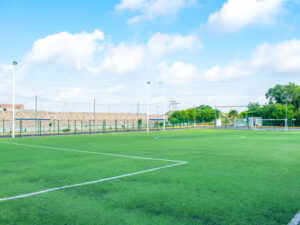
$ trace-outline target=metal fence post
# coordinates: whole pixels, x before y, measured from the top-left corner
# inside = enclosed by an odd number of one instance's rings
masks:
[[[56,131],[55,124],[56,126],[55,122],[55,118],[53,121],[53,128],[54,128],[53,132],[55,132]]]
[[[22,120],[20,120],[20,128],[19,132],[20,134],[20,138],[22,135]]]
[[[103,128],[102,126],[103,132],[104,133],[105,133],[106,125],[106,120],[103,120],[103,125],[102,123]]]
[[[41,121],[42,123],[41,119],[39,122],[40,126],[40,136],[42,136],[42,125]]]

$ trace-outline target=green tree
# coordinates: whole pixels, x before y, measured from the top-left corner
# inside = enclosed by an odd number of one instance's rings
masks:
[[[269,101],[270,104],[277,103],[282,104],[286,104],[286,101],[288,104],[292,104],[297,108],[299,108],[299,104],[300,92],[299,85],[298,87],[295,83],[291,83],[291,82],[287,85],[283,85],[279,84],[275,85],[275,87],[269,89],[267,93],[266,92],[266,97]]]
[[[238,116],[238,111],[234,109],[232,110],[230,110],[228,114],[228,117],[231,118],[237,118]]]
[[[286,117],[286,105],[280,104],[269,104],[271,105],[266,105],[262,107],[260,112],[260,116],[266,119],[285,119]],[[288,106],[288,119],[293,119],[296,115],[294,106],[291,104],[289,105]]]
[[[300,121],[300,108],[299,108],[296,113],[295,119],[298,121]]]
[[[266,98],[268,99],[270,104],[277,103],[283,104],[284,102],[284,85],[277,84],[274,88],[270,88],[266,94]]]
[[[214,110],[211,106],[205,105],[201,105],[201,106],[194,108],[186,109],[188,110],[176,111],[172,112],[172,113],[169,118],[170,122],[174,123],[183,122],[188,122],[186,121],[193,122],[195,118],[196,121],[203,121],[201,120],[207,121],[211,121],[215,119],[215,115],[219,113],[219,111]]]
[[[293,94],[292,103],[295,107],[297,109],[299,109],[300,107],[300,86],[297,86],[294,90]]]

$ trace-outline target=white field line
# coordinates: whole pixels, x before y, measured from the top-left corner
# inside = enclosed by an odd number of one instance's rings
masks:
[[[110,156],[119,157],[129,158],[138,159],[148,160],[161,161],[172,162],[176,163],[185,162],[183,161],[174,160],[164,159],[154,158],[135,156],[130,156],[118,154],[109,153],[99,152],[95,152],[78,150],[63,148],[59,148],[47,146],[32,145],[28,144],[24,144],[8,142],[0,142],[2,143],[14,145],[30,147],[39,148],[50,149],[62,151],[74,152],[90,154],[94,154]]]
[[[22,144],[7,142],[1,142],[3,143],[16,145],[40,148],[51,149],[63,151],[76,152],[80,153],[95,154],[112,156],[138,159],[147,160],[153,160],[171,162],[176,163],[174,164],[168,165],[160,167],[153,168],[141,171],[131,173],[112,177],[100,179],[99,180],[91,181],[75,184],[58,187],[44,190],[36,192],[26,194],[15,196],[3,198],[0,199],[0,202],[8,201],[10,200],[24,198],[49,192],[59,190],[76,187],[91,184],[98,183],[102,182],[131,176],[141,174],[158,170],[177,166],[182,165],[187,163],[189,162],[164,159],[160,159],[143,157],[134,156],[130,156],[115,154],[108,153],[94,152],[75,150],[62,148],[58,148],[45,146],[30,145],[26,144]]]
[[[195,138],[202,138],[201,141],[219,140],[221,141],[232,140],[239,140],[246,139],[246,137],[245,136],[237,137],[228,138],[224,137],[217,138],[203,137],[200,136],[198,137],[195,136]],[[153,138],[158,140],[161,139],[170,139],[174,138],[175,139],[181,136],[154,136]]]
[[[300,224],[300,210],[295,216],[289,223],[288,225],[296,225]]]
[[[0,199],[0,202],[23,198],[32,196],[49,192],[59,190],[76,187],[85,185],[98,183],[102,182],[131,176],[145,173],[150,172],[157,170],[168,168],[185,164],[188,162],[181,162],[175,164],[159,167],[141,171],[127,174],[117,176],[113,177],[106,178],[93,181],[89,181],[87,182],[69,185],[53,188],[27,194],[10,197]]]

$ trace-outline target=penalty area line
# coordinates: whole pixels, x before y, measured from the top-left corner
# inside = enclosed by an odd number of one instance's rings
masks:
[[[164,169],[181,165],[188,163],[189,162],[182,162],[178,163],[154,168],[136,172],[122,175],[106,178],[93,181],[91,181],[80,183],[69,185],[53,188],[31,193],[20,195],[5,198],[1,198],[0,201],[1,202],[17,199],[24,198],[28,197],[45,193],[60,190],[65,189],[82,186],[85,185],[98,183],[108,181],[122,178],[150,172],[162,169]]]
[[[288,225],[299,225],[300,223],[300,210],[289,223]]]

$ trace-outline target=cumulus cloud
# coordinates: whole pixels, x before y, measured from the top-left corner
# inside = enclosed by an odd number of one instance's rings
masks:
[[[251,74],[251,70],[248,67],[247,63],[242,62],[239,60],[237,60],[230,65],[223,67],[221,67],[217,65],[206,71],[202,77],[205,80],[212,81],[216,81],[230,79],[241,77],[243,77]]]
[[[141,46],[134,46],[126,45],[125,43],[121,43],[121,44],[109,50],[100,65],[96,67],[87,66],[87,68],[90,72],[95,73],[112,72],[110,73],[124,74],[138,69],[142,64],[145,56],[143,50]]]
[[[86,64],[92,62],[94,54],[103,49],[103,46],[98,42],[103,40],[104,36],[103,32],[99,30],[95,30],[94,32],[90,33],[85,32],[73,34],[67,32],[63,32],[56,34],[50,35],[44,38],[37,40],[33,45],[32,50],[25,56],[24,63],[28,65],[42,63],[52,61],[61,65],[75,67],[79,69],[83,68]]]
[[[276,44],[263,44],[257,47],[253,57],[249,62],[250,66],[254,68],[268,70],[271,72],[279,74],[300,74],[300,40],[293,39],[293,40],[286,41]]]
[[[133,17],[128,20],[129,23],[136,23],[142,20],[151,20],[156,17],[161,16],[172,15],[177,14],[180,10],[184,8],[195,4],[197,0],[121,0],[121,2],[114,8],[117,10],[128,10],[132,12],[136,11],[136,12],[140,13],[138,15]]]
[[[133,44],[121,43],[106,50],[102,61],[96,66],[86,66],[89,72],[94,73],[103,73],[107,72],[119,74],[124,74],[136,71],[144,67],[146,63],[152,62],[166,55],[179,51],[193,51],[201,48],[201,42],[195,35],[184,36],[177,34],[170,34],[154,33],[150,38],[145,44],[137,45]]]
[[[252,58],[244,61],[236,60],[228,66],[221,67],[219,66],[215,66],[209,69],[201,76],[203,80],[213,81],[217,81],[236,78],[248,76],[263,72],[263,73],[271,75],[289,75],[294,76],[300,74],[300,40],[292,39],[294,40],[285,41],[280,43],[274,44],[263,44],[258,46],[254,52]]]
[[[160,67],[161,72],[160,76],[157,77],[157,80],[166,82],[166,83],[178,85],[188,83],[197,78],[198,72],[197,68],[195,65],[178,61],[176,61],[170,66],[165,65],[167,64],[161,64]]]
[[[223,31],[235,31],[247,26],[250,24],[267,24],[272,22],[274,18],[281,10],[282,4],[285,0],[229,0],[222,6],[221,10],[214,13],[209,16],[208,23],[213,26]]]
[[[201,42],[196,36],[192,35],[188,36],[184,36],[176,34],[167,34],[157,33],[153,35],[152,36],[147,43],[147,47],[150,53],[151,54],[155,56],[160,56],[167,53],[173,52],[179,50],[185,50],[192,51],[190,50],[200,49],[202,46]]]
[[[41,65],[50,65],[52,67],[73,69],[79,71],[87,71],[94,74],[102,74],[107,73],[120,74],[124,74],[136,71],[142,68],[146,63],[150,63],[154,60],[177,51],[192,51],[201,48],[201,41],[194,35],[189,35],[185,36],[177,34],[168,34],[156,33],[151,36],[147,42],[143,44],[129,43],[123,42],[117,45],[114,45],[108,41],[104,41],[104,34],[100,30],[96,30],[90,33],[84,32],[72,34],[67,32],[63,32],[47,36],[36,41],[31,50],[24,58],[20,67],[20,71],[25,72],[29,69]]]

